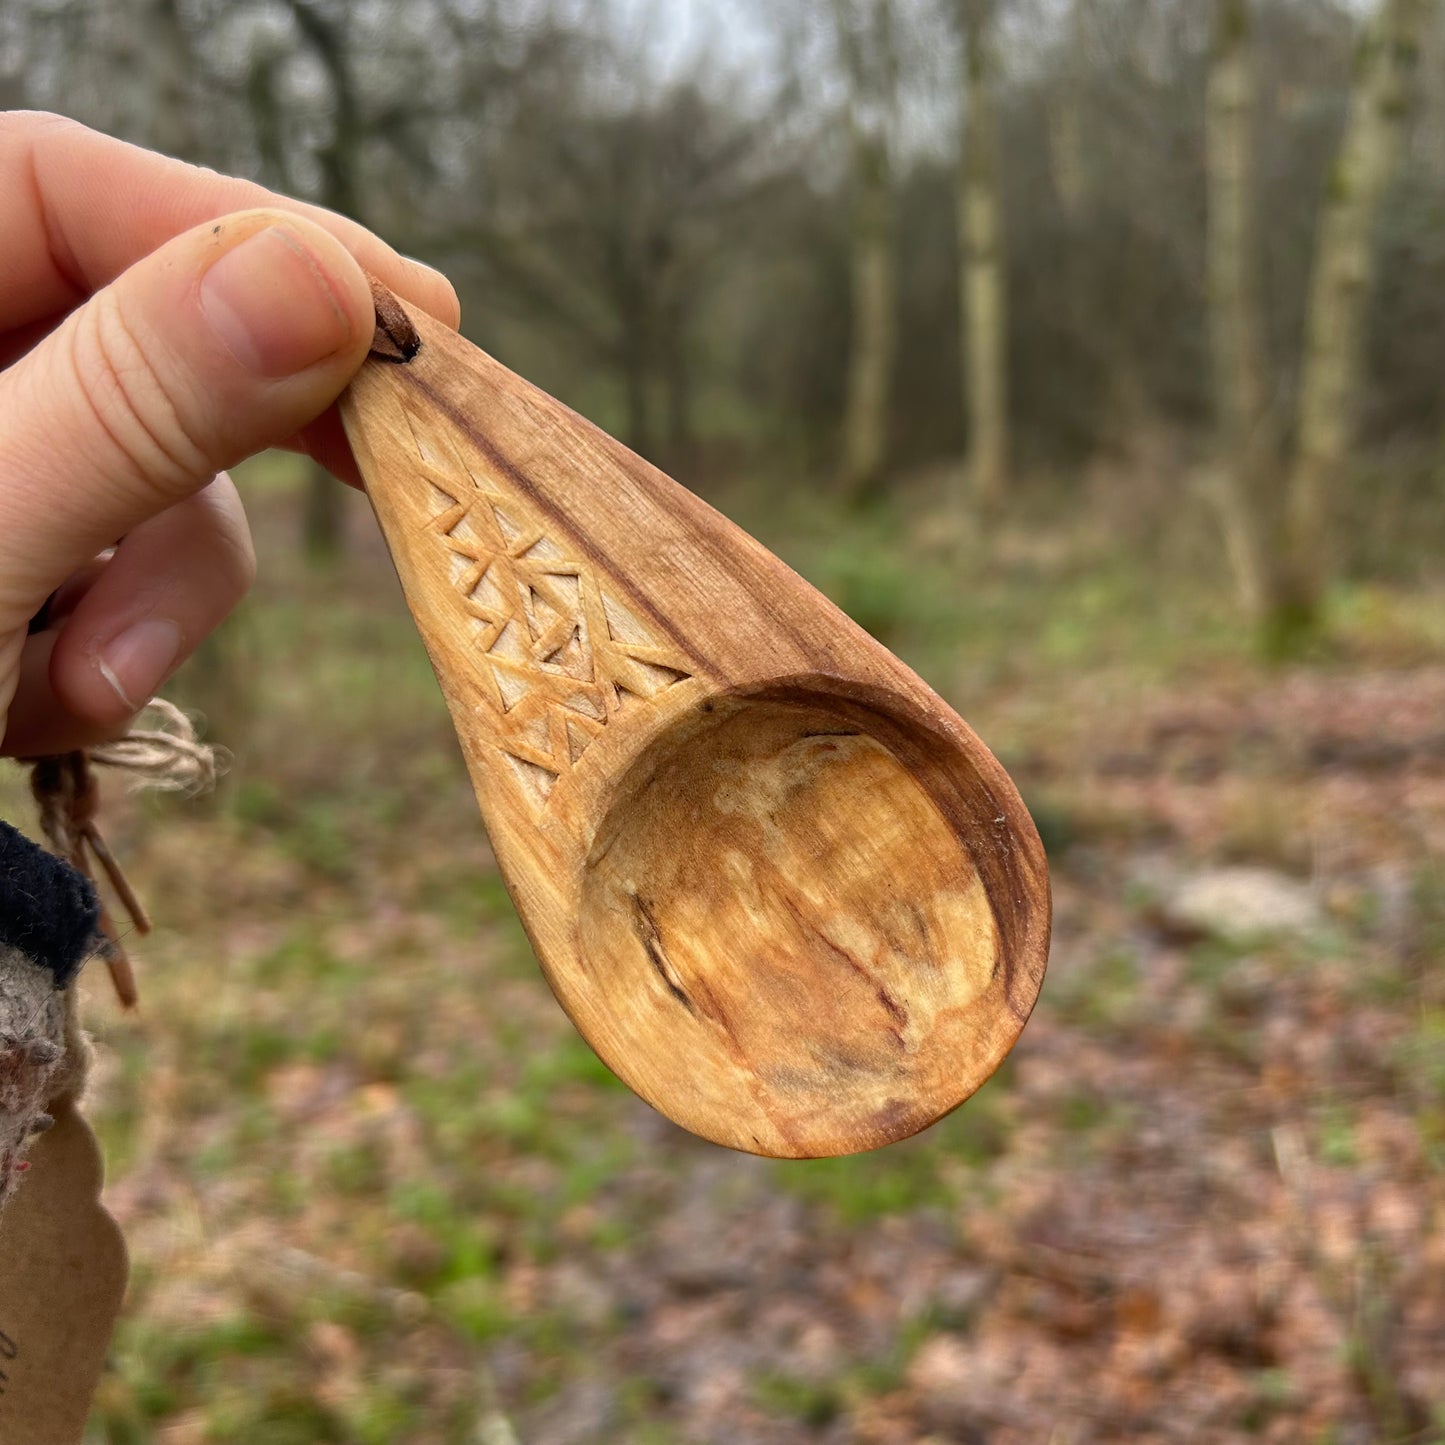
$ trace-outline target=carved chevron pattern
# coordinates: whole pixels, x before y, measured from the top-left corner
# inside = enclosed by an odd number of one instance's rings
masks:
[[[421,474],[429,484],[437,510],[428,524],[447,549],[453,587],[475,631],[477,648],[487,665],[477,670],[495,707],[495,738],[538,806],[545,803],[559,777],[575,764],[602,729],[626,707],[648,702],[691,675],[681,654],[657,642],[645,625],[603,588],[591,564],[569,557],[519,498],[487,492],[441,429],[408,411]]]

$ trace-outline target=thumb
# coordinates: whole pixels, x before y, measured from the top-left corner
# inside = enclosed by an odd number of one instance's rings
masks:
[[[238,214],[181,235],[137,263],[89,300],[0,378],[0,637],[23,624],[66,577],[133,528],[205,486],[218,471],[296,432],[332,404],[366,356],[375,327],[367,277],[342,244],[316,224],[285,212],[257,211]]]

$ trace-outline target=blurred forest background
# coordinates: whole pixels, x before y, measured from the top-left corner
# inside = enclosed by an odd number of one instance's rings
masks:
[[[220,797],[188,806],[113,796],[113,829],[164,926],[146,946],[142,1012],[122,1017],[91,982],[103,1060],[93,1108],[135,1262],[131,1299],[91,1427],[94,1441],[697,1443],[1445,1442],[1445,6],[1422,0],[9,0],[0,9],[0,105],[40,107],[347,212],[455,279],[473,338],[729,511],[916,666],[968,717],[1016,775],[1052,853],[1058,909],[1054,957],[1039,1009],[1014,1057],[973,1102],[920,1139],[863,1159],[787,1165],[730,1156],[681,1135],[620,1089],[573,1035],[536,972],[492,866],[435,688],[362,499],[278,455],[242,469],[264,569],[255,598],[176,682],[236,757]]]

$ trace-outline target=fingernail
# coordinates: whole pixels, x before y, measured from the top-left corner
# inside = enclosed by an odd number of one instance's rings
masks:
[[[263,378],[279,378],[295,374],[336,353],[353,339],[353,325],[322,265],[298,234],[279,224],[262,229],[221,255],[207,270],[200,283],[201,308],[218,337],[243,367]]]
[[[430,278],[440,287],[455,294],[455,288],[450,278],[437,267],[426,261],[407,253],[399,253],[406,262]]]
[[[125,706],[133,713],[148,703],[172,671],[180,654],[182,639],[179,627],[169,619],[147,619],[132,626],[119,634],[102,649],[97,661],[98,670]]]
[[[438,281],[450,286],[451,284],[446,275],[429,263],[408,253],[398,252],[402,259],[420,271],[427,273]]]

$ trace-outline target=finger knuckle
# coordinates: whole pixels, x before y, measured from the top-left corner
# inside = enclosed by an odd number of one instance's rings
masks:
[[[27,142],[43,131],[74,130],[86,129],[81,124],[71,118],[52,112],[37,110],[20,109],[0,111],[0,137],[8,143],[18,143]]]
[[[243,527],[239,529],[227,529],[219,535],[216,561],[223,585],[229,596],[238,601],[249,592],[256,579],[257,563],[254,547],[248,531]]]
[[[137,488],[155,493],[158,502],[172,502],[214,471],[203,445],[189,432],[183,413],[172,398],[161,375],[127,323],[117,299],[103,291],[78,313],[68,350],[77,395],[87,404],[103,447],[110,452],[107,462],[118,467]]]

